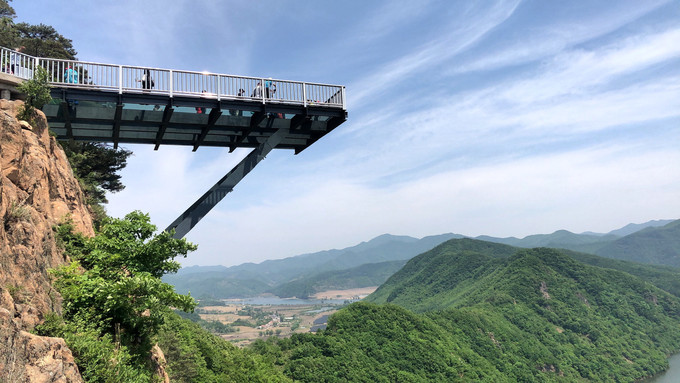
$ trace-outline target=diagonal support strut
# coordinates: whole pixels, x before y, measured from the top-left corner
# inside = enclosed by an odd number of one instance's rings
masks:
[[[174,221],[166,228],[166,232],[175,229],[174,238],[182,238],[218,203],[262,160],[273,149],[282,141],[289,132],[289,128],[281,128],[274,133],[252,151],[237,165]]]

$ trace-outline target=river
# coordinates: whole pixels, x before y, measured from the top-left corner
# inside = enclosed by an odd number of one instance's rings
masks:
[[[325,304],[343,304],[349,301],[345,299],[309,299],[287,298],[281,298],[274,296],[261,296],[257,297],[236,299],[225,299],[221,300],[226,304],[237,304],[260,305],[302,305]]]
[[[669,369],[662,373],[647,380],[644,380],[644,383],[680,383],[680,353],[672,355],[669,359]]]

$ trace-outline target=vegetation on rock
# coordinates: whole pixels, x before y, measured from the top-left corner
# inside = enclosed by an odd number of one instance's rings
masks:
[[[131,151],[121,148],[114,148],[109,145],[102,143],[63,141],[61,145],[72,167],[75,176],[79,181],[85,194],[92,213],[95,226],[99,227],[107,215],[103,206],[107,203],[106,192],[117,192],[124,189],[119,172],[126,167],[128,158],[132,155]]]
[[[18,113],[17,118],[33,124],[35,110],[40,109],[46,104],[51,101],[50,88],[47,71],[41,67],[37,67],[33,78],[24,82],[18,86],[19,90],[26,95],[26,98],[24,106]]]
[[[95,381],[106,381],[105,376],[95,372],[91,377],[87,371],[97,371],[111,367],[98,356],[97,352],[106,353],[115,364],[123,363],[119,359],[129,360],[134,368],[143,370],[147,360],[156,335],[170,306],[188,311],[196,307],[193,298],[175,293],[173,287],[162,282],[159,278],[165,273],[178,271],[180,264],[173,259],[196,249],[196,246],[183,239],[172,239],[172,233],[164,232],[153,235],[157,228],[150,223],[148,215],[133,211],[123,219],[106,218],[97,236],[89,239],[75,233],[66,225],[58,229],[65,250],[74,262],[52,271],[56,278],[55,286],[64,299],[63,306],[63,326],[43,325],[38,329],[44,333],[63,336],[73,351],[84,375]],[[90,350],[90,342],[84,345],[76,341],[87,338],[101,341],[102,347],[95,352]],[[111,342],[123,347],[121,353],[110,349]],[[129,352],[130,358],[120,357]]]

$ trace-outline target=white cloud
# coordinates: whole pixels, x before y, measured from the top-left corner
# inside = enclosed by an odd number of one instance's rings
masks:
[[[558,54],[563,50],[612,32],[670,2],[666,0],[623,3],[616,7],[606,4],[606,10],[592,9],[588,12],[579,13],[571,16],[553,15],[542,20],[534,20],[530,23],[513,29],[514,39],[505,42],[494,47],[484,47],[464,61],[451,69],[451,74],[475,71],[486,71],[538,60]],[[589,7],[597,8],[603,6],[593,2],[583,9],[587,11]],[[569,7],[570,3],[564,3],[563,6]],[[507,31],[497,32],[501,34]]]
[[[511,16],[519,2],[500,2],[491,7],[479,7],[475,20],[468,19],[465,13],[458,15],[456,22],[452,21],[446,26],[447,30],[443,31],[438,39],[425,44],[393,61],[380,64],[374,72],[355,81],[351,85],[353,93],[348,102],[350,107],[361,104],[366,98],[383,96],[397,87],[406,78],[430,69],[454,56],[474,44],[487,33]]]
[[[675,193],[680,184],[680,152],[671,148],[640,147],[633,145],[580,150],[444,172],[413,182],[376,189],[354,183],[347,179],[335,179],[308,189],[297,198],[276,201],[264,206],[256,206],[212,214],[203,221],[210,230],[192,233],[188,237],[204,244],[195,257],[185,260],[186,264],[230,264],[284,257],[331,248],[342,248],[384,233],[421,236],[450,232],[472,235],[524,236],[541,232],[546,233],[565,228],[573,231],[598,230],[607,231],[633,221],[642,222],[650,219],[680,215],[680,204]],[[660,185],[651,193],[646,185]],[[249,249],[234,254],[233,249]],[[253,234],[261,239],[253,242]],[[208,238],[221,238],[217,242]]]
[[[656,34],[632,37],[598,49],[588,51],[582,50],[564,51],[542,65],[542,72],[531,78],[491,89],[489,93],[501,94],[497,96],[513,104],[528,104],[547,101],[552,102],[556,97],[575,96],[597,92],[599,87],[607,86],[612,81],[624,75],[636,72],[665,61],[680,57],[680,47],[673,42],[680,41],[680,29],[672,29]]]
[[[637,76],[638,72],[680,57],[680,48],[671,42],[680,40],[680,29],[672,29],[658,33],[629,38],[595,50],[566,51],[543,64],[532,73],[519,75],[504,80],[492,86],[449,95],[436,94],[422,96],[426,101],[415,107],[408,97],[392,98],[390,102],[358,117],[356,122],[352,120],[341,131],[343,141],[352,138],[371,144],[349,147],[329,157],[328,163],[343,162],[350,170],[368,179],[372,179],[408,169],[416,169],[442,157],[469,156],[471,148],[489,148],[497,145],[496,155],[504,155],[514,147],[549,143],[591,140],[590,146],[603,138],[588,136],[610,128],[620,132],[630,125],[649,123],[680,116],[680,111],[677,107],[680,82],[679,74],[664,76]],[[362,167],[361,173],[355,167]]]

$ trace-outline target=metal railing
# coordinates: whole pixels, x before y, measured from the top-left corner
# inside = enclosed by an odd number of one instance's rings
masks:
[[[237,76],[223,74],[97,63],[72,60],[33,57],[11,49],[0,47],[0,71],[25,79],[31,79],[37,66],[46,69],[51,84],[59,87],[92,89],[104,91],[115,91],[119,93],[146,93],[159,95],[201,97],[220,100],[247,100],[271,103],[293,104],[306,106],[315,105],[345,108],[345,86],[264,78]]]
[[[4,48],[0,48],[0,72],[14,75],[23,79],[31,79],[33,75],[37,59],[33,57],[14,50]]]

